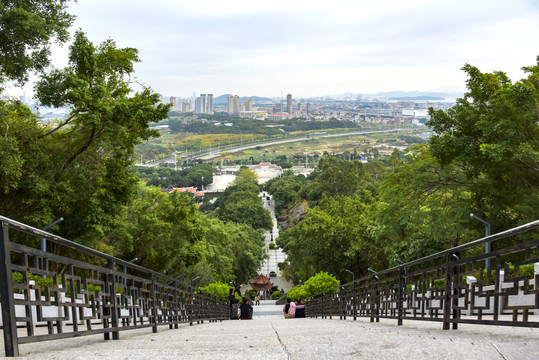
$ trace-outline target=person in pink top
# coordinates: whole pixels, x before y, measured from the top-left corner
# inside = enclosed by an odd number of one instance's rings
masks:
[[[296,304],[289,298],[287,298],[287,303],[284,307],[283,310],[285,318],[294,318],[295,316],[296,308]]]

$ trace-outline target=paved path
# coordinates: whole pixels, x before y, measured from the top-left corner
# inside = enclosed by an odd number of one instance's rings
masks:
[[[470,325],[460,325],[460,330],[442,331],[441,323],[417,322],[408,321],[401,327],[396,327],[396,321],[383,319],[378,323],[371,323],[366,319],[351,320],[305,319],[284,319],[279,311],[281,307],[268,302],[264,305],[256,306],[254,320],[234,320],[189,326],[181,325],[179,329],[170,330],[166,327],[160,327],[158,333],[153,334],[149,328],[122,332],[118,341],[104,341],[100,335],[20,345],[21,358],[30,359],[48,360],[131,359],[264,359],[294,360],[333,359],[495,359],[516,360],[537,359],[539,351],[539,329]],[[278,315],[262,314],[272,312]]]

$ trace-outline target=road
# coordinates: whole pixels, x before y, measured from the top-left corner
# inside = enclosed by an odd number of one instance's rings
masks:
[[[294,285],[281,277],[278,265],[278,263],[285,261],[286,255],[279,247],[273,250],[267,249],[267,253],[269,256],[262,265],[258,272],[270,277],[272,282],[280,289],[284,289],[286,293]],[[261,197],[264,207],[270,212],[273,223],[273,228],[265,233],[265,245],[269,246],[270,243],[274,243],[279,234],[279,230],[277,224],[277,220],[275,215],[274,202],[271,195],[266,192],[261,192],[259,196]],[[273,271],[276,276],[270,276]]]
[[[321,135],[309,136],[281,140],[256,143],[235,147],[224,148],[214,151],[207,152],[186,157],[183,157],[183,160],[189,160],[196,159],[209,160],[218,156],[223,153],[230,153],[242,151],[258,147],[265,147],[275,145],[295,142],[312,140],[314,138],[323,138],[342,137],[360,135],[406,131],[415,130],[413,129],[401,129],[397,129],[362,131],[358,131],[339,133]],[[157,166],[161,163],[174,161],[173,157],[166,159],[160,159],[159,161],[151,162],[144,164],[138,164],[138,166],[144,166],[148,167]],[[416,131],[425,131],[423,129]]]

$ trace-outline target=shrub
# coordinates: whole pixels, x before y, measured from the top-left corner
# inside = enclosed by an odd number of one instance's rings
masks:
[[[203,290],[207,292],[215,295],[225,299],[228,299],[228,295],[231,288],[229,285],[221,282],[217,282],[213,283],[210,283],[210,284],[206,286],[201,288]]]
[[[278,290],[274,292],[271,295],[272,299],[277,300],[281,299],[283,297],[283,293],[282,295],[281,291]]]
[[[295,301],[295,300],[300,299],[304,299],[308,297],[306,292],[304,286],[299,286],[301,287],[294,287],[288,291],[287,297]]]
[[[253,298],[257,295],[257,291],[251,288],[252,289],[249,289],[247,294],[250,299],[255,299]]]
[[[340,285],[340,281],[336,279],[333,275],[331,275],[326,272],[321,272],[308,279],[303,287],[304,288],[306,297],[312,296],[337,287]]]
[[[276,247],[275,243],[271,242],[268,247],[269,247],[270,250],[274,250]]]

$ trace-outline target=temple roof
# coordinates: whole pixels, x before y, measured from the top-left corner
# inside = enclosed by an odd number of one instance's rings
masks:
[[[260,274],[250,282],[251,287],[255,290],[257,291],[261,291],[269,289],[273,286],[273,284],[270,280],[270,278],[262,274]]]

